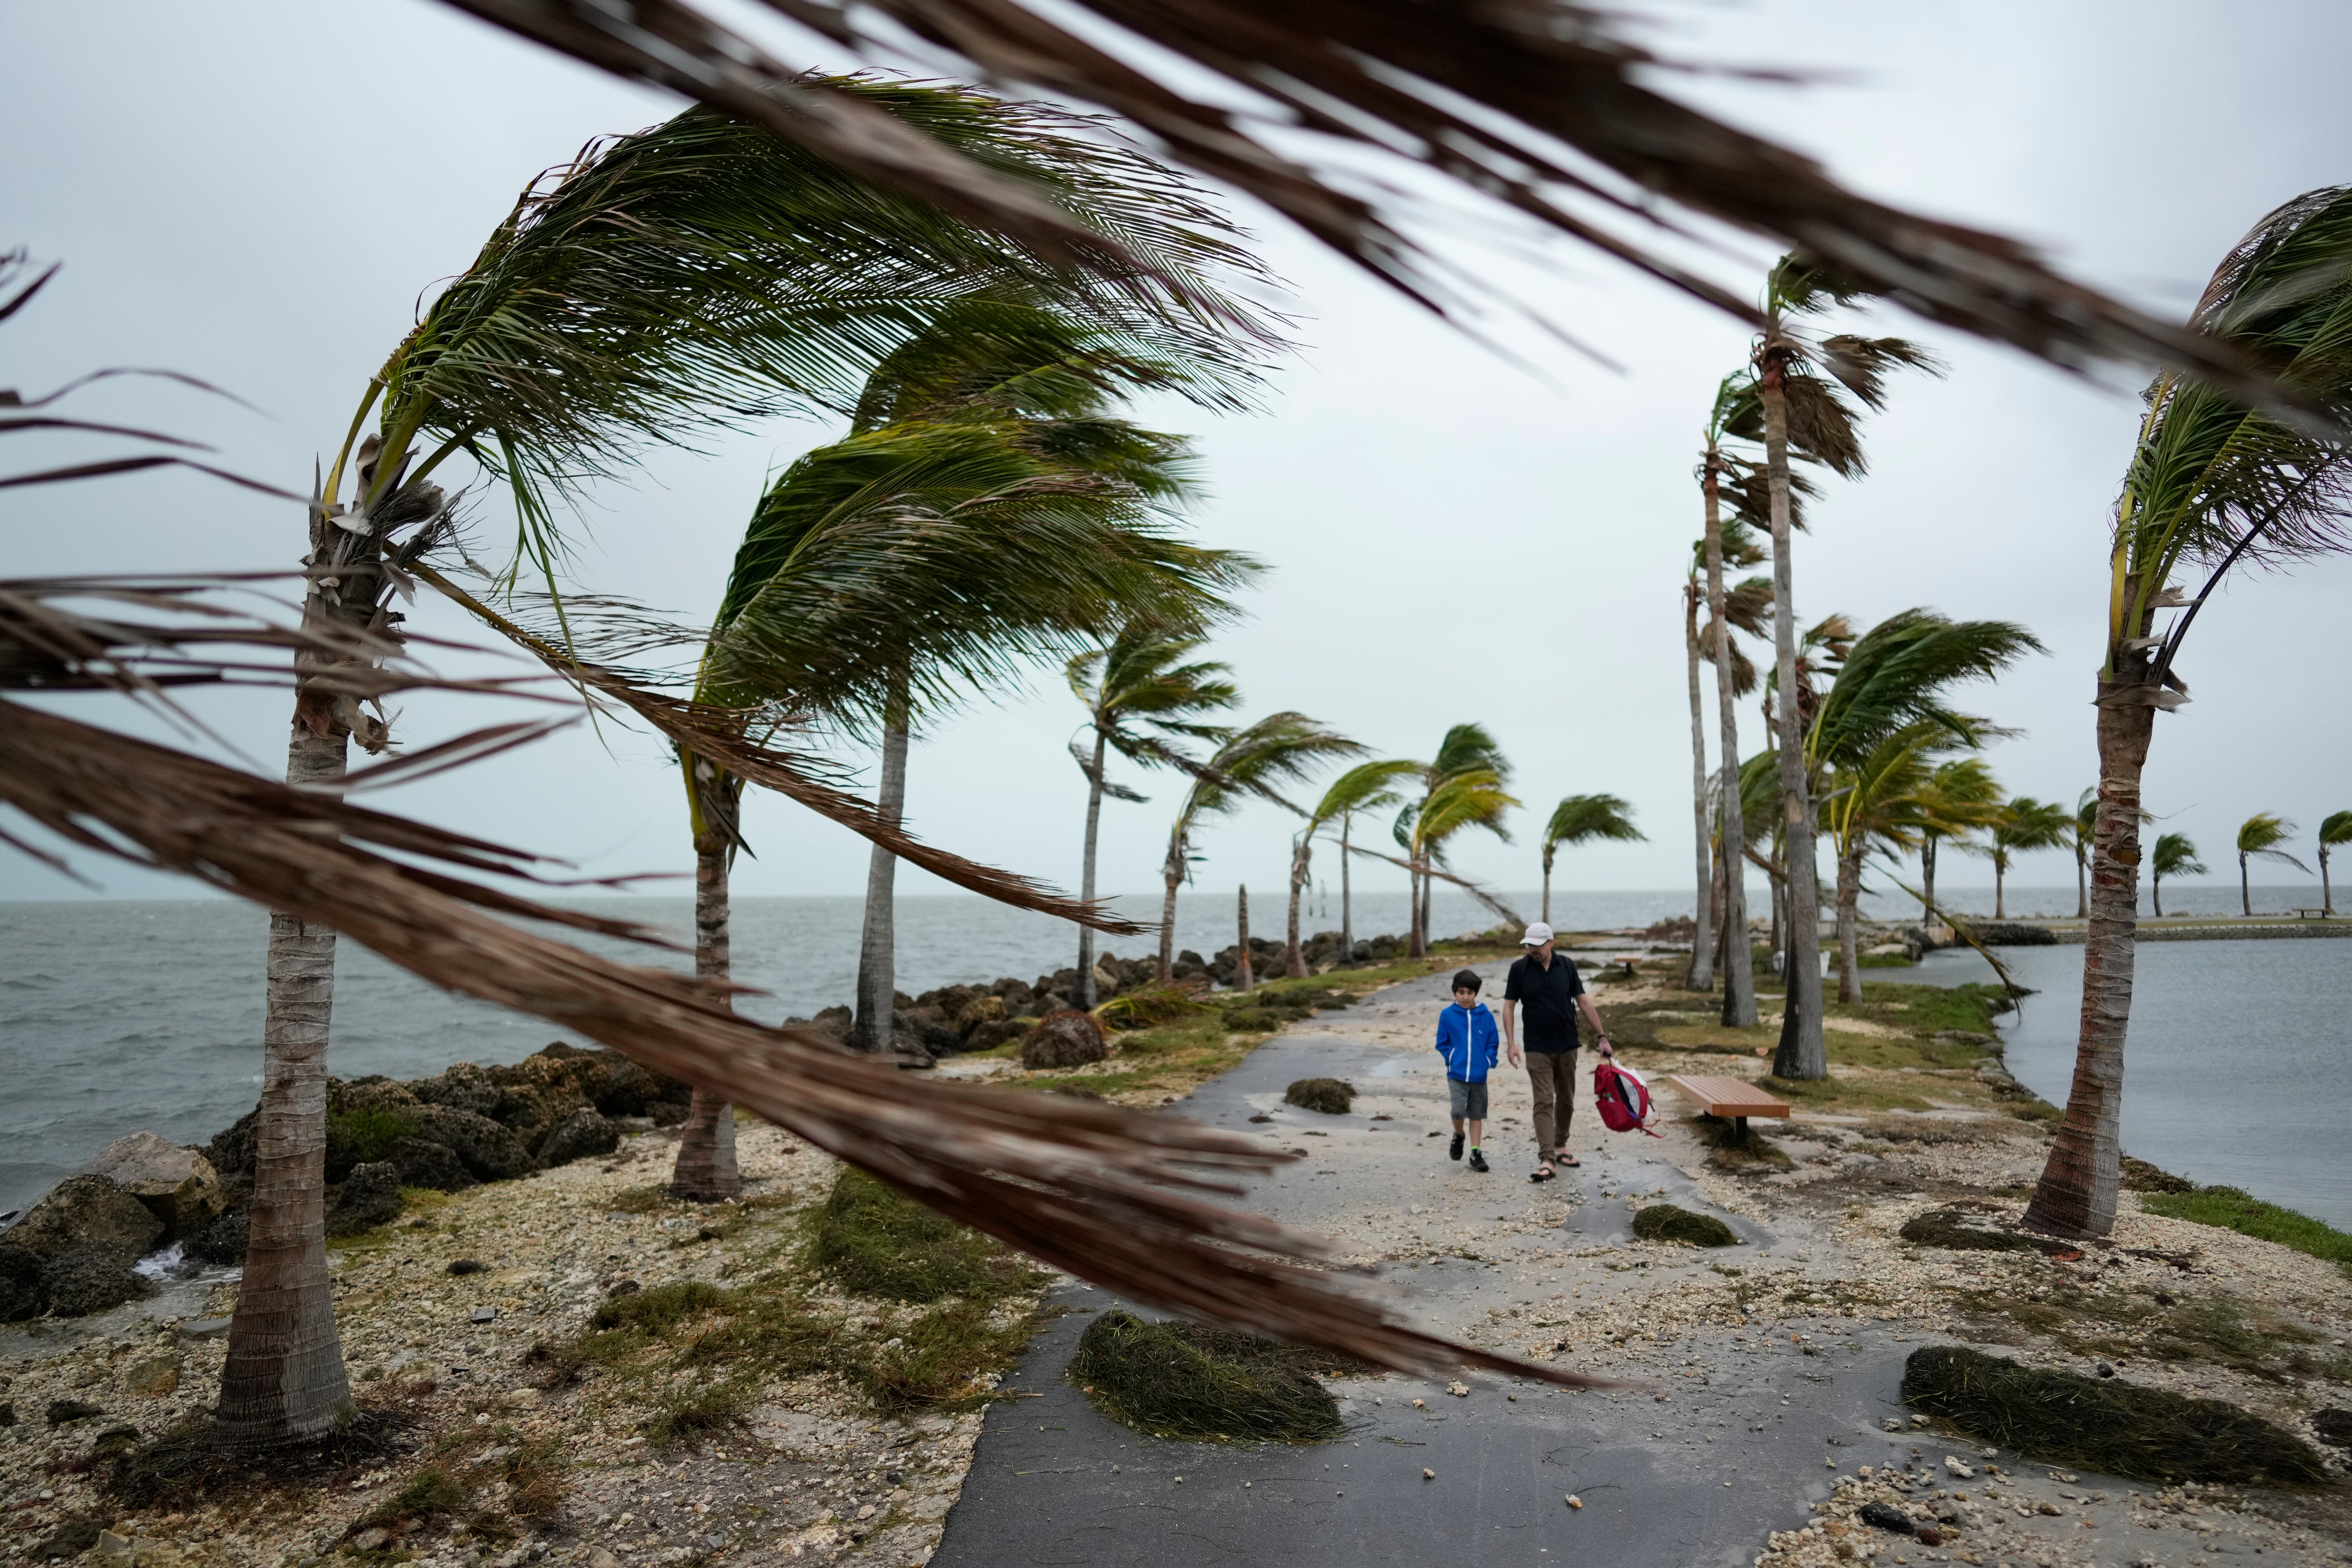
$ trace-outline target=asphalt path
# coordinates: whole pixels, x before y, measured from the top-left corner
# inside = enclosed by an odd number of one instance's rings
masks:
[[[1896,1391],[1909,1342],[1888,1328],[1837,1319],[1689,1332],[1635,1369],[1641,1389],[1578,1392],[1490,1375],[1468,1378],[1469,1395],[1394,1374],[1335,1383],[1350,1431],[1334,1443],[1301,1447],[1159,1441],[1101,1417],[1061,1373],[1091,1314],[1120,1304],[1076,1284],[1055,1294],[1066,1312],[1042,1331],[1008,1384],[1019,1394],[993,1407],[934,1563],[946,1568],[1097,1564],[1174,1568],[1250,1562],[1296,1568],[1377,1563],[1538,1564],[1580,1559],[1632,1567],[1751,1563],[1770,1530],[1800,1527],[1835,1479],[1861,1464],[1935,1464],[1938,1457],[1881,1427],[1904,1414]],[[1478,1178],[1444,1157],[1442,1084],[1433,1051],[1412,1048],[1444,999],[1443,978],[1390,989],[1276,1038],[1173,1110],[1210,1124],[1249,1130],[1253,1115],[1278,1140],[1321,1131],[1333,1166],[1309,1160],[1257,1183],[1245,1202],[1285,1221],[1339,1233],[1367,1212],[1444,1194],[1456,1207],[1505,1208],[1527,1200],[1522,1150],[1490,1133],[1495,1175]],[[1710,1262],[1810,1259],[1818,1238],[1768,1231],[1729,1214],[1745,1245],[1709,1254],[1626,1246],[1633,1206],[1660,1197],[1707,1210],[1696,1186],[1650,1138],[1599,1132],[1588,1105],[1578,1121],[1584,1167],[1538,1191],[1571,1201],[1558,1230],[1480,1238],[1475,1259],[1419,1258],[1377,1269],[1406,1314],[1455,1335],[1476,1332],[1503,1304],[1572,1289],[1583,1311],[1606,1317],[1611,1292],[1652,1268],[1705,1269]],[[1325,1119],[1279,1107],[1285,1085],[1313,1075],[1351,1079],[1367,1096],[1415,1091],[1423,1117]],[[1611,1373],[1608,1363],[1584,1355],[1580,1370]]]

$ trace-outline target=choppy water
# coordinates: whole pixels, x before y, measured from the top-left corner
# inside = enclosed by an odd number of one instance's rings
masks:
[[[257,1093],[266,913],[226,900],[0,903],[0,1212],[19,1207],[121,1134],[145,1128],[180,1144],[205,1141],[251,1107]],[[455,1061],[514,1062],[566,1034],[543,1021],[438,991],[346,942],[340,948],[330,1070],[339,1076],[427,1077]],[[735,978],[767,994],[741,999],[741,1011],[771,1023],[852,1000],[862,900],[855,898],[739,899],[732,916]],[[898,988],[912,994],[942,984],[1035,977],[1076,963],[1075,927],[967,896],[898,900]],[[1688,906],[1687,893],[1555,895],[1555,914],[1588,926],[1645,924]],[[1232,896],[1188,895],[1179,903],[1179,946],[1210,953],[1235,941]],[[680,899],[611,898],[580,903],[655,927],[690,945],[690,902]],[[1402,892],[1357,896],[1352,927],[1360,937],[1404,929],[1406,898]],[[1438,895],[1432,918],[1440,933],[1486,928],[1495,919],[1464,895]],[[589,937],[584,942],[635,962],[687,965],[681,956]],[[1253,933],[1279,940],[1286,913],[1280,902],[1261,899],[1253,908]],[[1317,900],[1302,916],[1306,931],[1337,928],[1338,903]],[[1109,940],[1108,950],[1131,958],[1157,949],[1154,939]],[[1157,921],[1158,894],[1122,901],[1122,912]]]

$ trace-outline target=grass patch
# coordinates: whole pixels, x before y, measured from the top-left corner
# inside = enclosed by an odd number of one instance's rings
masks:
[[[601,1205],[612,1212],[638,1215],[659,1212],[680,1205],[680,1201],[670,1197],[667,1181],[625,1189]]]
[[[1909,968],[1915,966],[1914,962],[1903,953],[1893,952],[1884,953],[1865,953],[1859,954],[1856,961],[1858,967],[1864,969],[1885,968]]]
[[[1098,1316],[1084,1333],[1065,1373],[1105,1415],[1136,1429],[1163,1437],[1199,1441],[1248,1440],[1297,1443],[1330,1440],[1345,1430],[1335,1402],[1320,1374],[1362,1370],[1361,1365],[1320,1351],[1255,1336],[1175,1321],[1147,1321],[1121,1310]]]
[[[1286,1087],[1284,1098],[1286,1104],[1326,1114],[1344,1115],[1349,1112],[1357,1091],[1352,1082],[1328,1078],[1311,1078],[1295,1080]]]
[[[950,1302],[908,1324],[858,1362],[854,1380],[873,1407],[887,1415],[901,1415],[918,1409],[964,1410],[986,1402],[990,1395],[976,1385],[982,1373],[1010,1366],[1025,1349],[1036,1324],[1033,1314],[1022,1313],[1004,1322],[980,1302],[965,1300]]]
[[[1900,1394],[1913,1408],[1947,1419],[1974,1436],[2041,1462],[2080,1467],[2127,1479],[2163,1482],[2191,1480],[2279,1484],[2316,1483],[2326,1477],[2319,1457],[2294,1435],[2232,1405],[2129,1384],[2034,1368],[1960,1347],[1925,1347],[1907,1360]]]
[[[665,1451],[717,1436],[739,1423],[751,1402],[751,1390],[739,1381],[700,1385],[678,1391],[661,1398],[642,1428],[650,1445]]]
[[[354,1164],[375,1163],[384,1158],[399,1140],[416,1134],[417,1123],[386,1108],[362,1106],[327,1114],[327,1164],[331,1171],[345,1171]]]
[[[1759,1080],[1759,1087],[1779,1097],[1818,1109],[1927,1111],[1932,1108],[1910,1084],[1898,1080],[1891,1082],[1870,1077],[1831,1078],[1814,1080],[1792,1080],[1769,1075]]]
[[[1122,1031],[1135,1031],[1161,1026],[1202,1014],[1209,1006],[1193,991],[1178,986],[1152,984],[1108,1000],[1095,1010],[1094,1016],[1108,1028]]]
[[[1996,1314],[2053,1341],[2074,1354],[2182,1363],[2206,1362],[2275,1384],[2298,1379],[2352,1380],[2352,1357],[2321,1351],[2325,1335],[2269,1308],[2220,1293],[2181,1298],[2166,1291],[2084,1289],[2074,1280],[2062,1278],[2032,1290],[2011,1294],[1991,1289],[1968,1293],[1961,1299],[1972,1314]]]
[[[844,1166],[814,1221],[810,1260],[845,1289],[858,1295],[912,1303],[929,1303],[951,1296],[987,1303],[1035,1289],[1043,1278],[1001,1243],[957,1224],[856,1168]]]
[[[1645,1240],[1675,1242],[1704,1247],[1738,1246],[1738,1237],[1725,1222],[1716,1216],[1696,1213],[1668,1203],[1647,1205],[1636,1214],[1631,1225],[1635,1236]]]
[[[2144,1193],[2140,1205],[2145,1212],[2232,1230],[2336,1263],[2352,1276],[2352,1236],[2298,1212],[2259,1200],[2235,1187],[2211,1186],[2183,1192]]]
[[[1929,1211],[1912,1217],[1897,1233],[1906,1241],[1944,1249],[2021,1252],[2041,1250],[2037,1240],[2014,1232],[1995,1230],[1967,1225],[1962,1215],[1953,1211]]]

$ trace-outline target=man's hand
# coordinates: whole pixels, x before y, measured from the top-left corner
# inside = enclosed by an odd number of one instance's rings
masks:
[[[1523,1058],[1519,1049],[1513,1044],[1508,1047],[1507,1054],[1509,1064],[1515,1068],[1523,1068]]]

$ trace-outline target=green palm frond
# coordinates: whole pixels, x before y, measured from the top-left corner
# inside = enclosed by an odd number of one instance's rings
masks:
[[[1989,826],[1992,847],[2005,856],[2064,847],[2074,814],[2061,804],[2042,802],[2032,797],[2017,796],[2006,803]]]
[[[1202,721],[1202,715],[1234,708],[1241,699],[1228,666],[1219,661],[1191,659],[1205,641],[1152,623],[1130,620],[1108,643],[1073,656],[1065,669],[1072,691],[1087,709],[1090,723],[1112,750],[1146,767],[1189,764],[1192,758],[1171,742],[1181,739],[1220,744],[1232,734],[1230,727]]]
[[[2297,830],[2295,824],[2272,813],[2257,813],[2243,823],[2236,835],[2236,848],[2241,857],[2258,857],[2284,861],[2307,872],[2310,868],[2280,846],[2288,841]]]
[[[2352,452],[2338,426],[2319,430],[2262,412],[2212,384],[2168,374],[2148,388],[2148,411],[2117,500],[2108,667],[2149,645],[2153,612],[2176,603],[2169,576],[2187,562],[2209,568],[2208,580],[2166,637],[2149,679],[2161,680],[2195,613],[2227,572],[2239,563],[2281,563],[2345,549],[2352,541]],[[2285,382],[2341,420],[2352,416],[2352,186],[2312,190],[2268,214],[2223,259],[2191,316],[2191,325],[2254,353]]]
[[[1133,485],[1065,468],[1040,455],[1031,425],[978,421],[896,426],[854,437],[803,456],[772,486],[747,530],[717,618],[699,697],[739,705],[783,698],[854,723],[880,712],[893,681],[905,679],[918,707],[936,707],[968,690],[1007,679],[1029,659],[1060,655],[1139,615],[1196,622],[1217,614],[1223,595],[1254,570],[1247,559],[1181,542]],[[1182,443],[1139,433],[1178,458]]]
[[[1480,767],[1454,773],[1442,781],[1421,805],[1412,822],[1410,847],[1416,860],[1441,860],[1448,842],[1461,832],[1475,827],[1489,832],[1507,844],[1513,841],[1502,820],[1507,813],[1523,804],[1506,791],[1504,776],[1495,770]]]
[[[1252,795],[1265,799],[1303,817],[1309,814],[1285,797],[1276,786],[1299,780],[1327,761],[1361,756],[1367,748],[1304,714],[1283,710],[1232,732],[1207,760],[1195,767],[1193,779],[1171,826],[1169,866],[1188,881],[1192,834],[1206,819],[1230,814]]]
[[[1463,773],[1482,770],[1493,773],[1498,781],[1507,784],[1512,771],[1497,742],[1485,727],[1473,721],[1454,725],[1447,731],[1431,763],[1432,774],[1439,781]]]
[[[2187,836],[2175,833],[2162,835],[2156,841],[2150,858],[2151,872],[2158,878],[2201,875],[2208,874],[2209,868],[2200,860],[2195,845]]]
[[[2318,842],[2324,848],[2352,843],[2352,810],[2335,812],[2325,818],[2318,831]]]
[[[1939,763],[1918,795],[1920,832],[1933,837],[1961,837],[1990,826],[2000,809],[2000,788],[1989,765],[1979,757],[1965,757]]]
[[[1633,823],[1633,808],[1621,797],[1606,794],[1570,795],[1560,799],[1544,827],[1540,842],[1544,869],[1550,870],[1558,847],[1599,840],[1624,842],[1645,841],[1645,837]]]
[[[1863,845],[1885,850],[1915,848],[1926,834],[1941,830],[1935,757],[1957,743],[1949,729],[1938,722],[1917,722],[1885,735],[1866,753],[1832,773],[1824,809],[1832,838],[1842,858]]]
[[[1272,337],[1262,316],[1239,307],[1209,310],[1224,279],[1261,275],[1226,224],[1181,188],[1126,189],[1116,176],[1134,161],[1085,136],[1081,121],[1037,106],[1007,104],[971,90],[837,78],[811,79],[940,144],[1026,180],[1076,219],[1171,269],[1159,278],[1134,263],[1073,271],[1047,254],[872,184],[752,124],[698,109],[636,134],[600,141],[530,187],[469,268],[440,292],[376,377],[384,460],[362,503],[462,450],[513,489],[527,552],[547,563],[557,548],[551,499],[624,466],[648,442],[683,443],[775,413],[853,409],[871,369],[940,313],[977,296],[1080,302],[1122,351],[1182,366],[1178,387],[1210,402],[1238,403]],[[335,504],[346,460],[339,456],[324,493]],[[1200,289],[1174,297],[1170,277]]]
[[[1402,758],[1360,763],[1336,778],[1309,815],[1309,833],[1353,814],[1379,811],[1402,804],[1405,797],[1395,786],[1404,779],[1419,776],[1423,764]]]
[[[1947,688],[1964,681],[1990,679],[2027,651],[2044,651],[2042,644],[2021,626],[2000,621],[1955,622],[1924,609],[1911,609],[1890,616],[1854,642],[1816,710],[1808,736],[1809,756],[1816,766],[1853,767],[1890,737],[1920,722],[1939,726],[1958,744],[1973,746],[1998,731],[1946,705],[1943,695]]]

